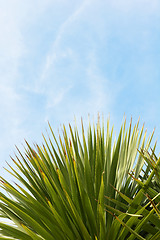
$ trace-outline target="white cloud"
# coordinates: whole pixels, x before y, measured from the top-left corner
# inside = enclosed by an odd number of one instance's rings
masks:
[[[66,88],[62,88],[61,86],[60,90],[59,88],[57,92],[52,92],[54,91],[49,92],[47,99],[47,103],[46,107],[48,111],[61,103],[62,103],[63,99],[64,101],[65,96],[72,87],[73,86],[69,86]]]
[[[27,52],[26,44],[23,33],[23,29],[30,24],[37,17],[36,13],[41,15],[52,1],[45,0],[43,1],[36,1],[6,0],[0,2],[0,110],[0,130],[1,128],[0,145],[1,154],[0,156],[1,162],[9,159],[9,156],[14,148],[14,144],[16,144],[23,141],[24,137],[28,137],[28,130],[22,125],[30,113],[30,106],[27,106],[25,97],[21,91],[21,86],[24,80],[20,78],[20,70],[21,64],[24,56]]]
[[[128,1],[124,0],[110,0],[109,3],[110,5],[116,9],[118,9],[127,13],[128,12],[132,11],[143,10],[142,14],[147,11],[148,12],[156,12],[158,6],[159,8],[160,4],[158,0],[151,0],[153,1],[147,0],[132,0]]]
[[[121,61],[126,60],[121,58],[123,50],[114,45],[112,47],[112,52],[110,52],[108,42],[113,43],[118,38],[118,43],[124,42],[130,46],[135,46],[135,38],[139,27],[138,35],[143,29],[138,24],[134,26],[134,20],[138,21],[145,16],[150,22],[149,14],[159,13],[160,4],[158,0],[133,0],[129,1],[123,0],[110,0],[106,1],[90,0],[77,1],[73,0],[68,1],[62,0],[37,0],[33,1],[29,0],[6,0],[1,2],[0,13],[0,103],[1,110],[0,122],[3,129],[1,139],[1,145],[0,149],[6,148],[8,141],[15,143],[31,133],[37,134],[35,129],[48,116],[47,120],[51,118],[63,121],[71,120],[75,114],[77,119],[90,113],[96,115],[98,111],[107,112],[111,112],[118,95],[124,87],[124,83],[116,81],[116,73]],[[105,67],[108,67],[110,59],[113,75],[112,82]],[[31,42],[39,43],[39,38],[42,38],[44,45],[40,44],[35,51]],[[149,42],[140,41],[144,50],[148,49]],[[147,31],[144,37],[149,39],[151,37]],[[32,78],[30,80],[27,74],[29,72]],[[143,71],[139,64],[139,71]],[[107,62],[103,66],[103,60]],[[43,28],[47,28],[46,33]],[[126,70],[121,68],[122,72]],[[44,42],[49,39],[47,43]]]
[[[80,15],[84,10],[91,2],[91,0],[84,0],[82,3],[61,25],[58,32],[54,42],[53,43],[51,48],[48,53],[46,58],[46,62],[44,66],[40,80],[41,81],[43,82],[46,79],[48,71],[49,71],[52,65],[52,70],[54,67],[54,62],[64,54],[66,54],[63,52],[62,54],[61,52],[58,47],[59,47],[60,44],[64,34],[65,34],[67,30],[70,26]],[[38,84],[39,86],[39,83]]]
[[[109,80],[101,76],[100,71],[97,67],[96,57],[94,52],[93,52],[89,54],[89,64],[87,68],[87,78],[88,82],[87,82],[89,90],[90,90],[91,94],[91,98],[89,98],[89,103],[90,107],[94,112],[96,109],[96,112],[103,110],[105,104],[105,106],[107,110],[110,106],[111,102],[111,89],[108,89],[109,85]]]
[[[1,54],[0,61],[0,82],[2,82],[8,84],[8,82],[12,83],[14,79],[15,82],[18,73],[19,61],[20,57],[24,54],[25,48],[23,42],[22,35],[19,28],[20,27],[15,16],[14,15],[14,9],[13,9],[13,13],[10,8],[6,6],[1,6],[0,11],[0,30],[1,28],[0,35],[0,56]]]

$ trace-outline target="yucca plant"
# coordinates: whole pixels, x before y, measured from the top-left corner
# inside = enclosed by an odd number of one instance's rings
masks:
[[[144,125],[139,131],[139,122],[132,128],[132,123],[126,130],[126,120],[122,125],[117,139],[113,139],[113,126],[110,132],[109,123],[109,119],[105,130],[105,125],[98,120],[97,125],[89,126],[86,134],[82,122],[82,130],[80,135],[77,127],[73,128],[69,125],[69,132],[63,125],[62,134],[58,141],[49,123],[51,135],[47,140],[43,135],[44,141],[44,145],[40,146],[36,145],[32,147],[27,142],[24,155],[18,150],[19,154],[13,160],[15,167],[9,165],[9,172],[18,180],[13,185],[1,176],[1,187],[6,190],[6,194],[0,192],[0,199],[1,219],[3,218],[11,220],[12,224],[0,222],[0,231],[1,235],[0,239],[47,240],[61,240],[65,239],[72,240],[78,239],[81,240],[96,239],[94,240],[141,239],[157,239],[159,228],[159,211],[157,206],[150,210],[150,204],[159,199],[156,185],[153,187],[160,174],[153,181],[153,175],[158,172],[154,169],[155,165],[159,167],[159,163],[154,162],[154,167],[148,162],[148,166],[144,169],[144,164],[147,158],[144,154],[143,150],[138,153],[137,149],[144,149],[148,153],[153,136],[153,132],[146,142],[146,131],[144,134]],[[151,157],[155,159],[154,151]],[[145,173],[142,177],[142,169]]]
[[[144,174],[138,177],[142,180],[136,179],[133,175],[132,177],[138,184],[139,186],[133,199],[130,198],[120,192],[119,193],[120,197],[126,202],[122,204],[122,201],[118,201],[113,199],[110,201],[116,202],[117,206],[120,206],[123,211],[120,211],[115,208],[111,208],[107,205],[106,207],[111,210],[111,214],[116,218],[118,222],[113,221],[112,225],[115,230],[115,224],[117,230],[111,239],[126,239],[130,240],[139,239],[147,239],[156,240],[160,239],[160,209],[159,205],[160,201],[160,194],[159,190],[160,182],[160,168],[159,170],[160,162],[160,158],[158,159],[155,154],[153,150],[151,155],[148,151],[141,150],[140,154],[141,154],[146,161],[148,165],[145,169]],[[126,217],[125,210],[127,210],[127,215]],[[128,216],[134,216],[129,218]]]

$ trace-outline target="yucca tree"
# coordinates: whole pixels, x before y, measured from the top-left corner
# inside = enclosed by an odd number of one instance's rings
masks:
[[[77,239],[82,240],[95,239],[99,240],[136,239],[145,239],[144,236],[149,237],[146,239],[157,239],[158,233],[160,226],[159,216],[154,212],[158,210],[158,206],[154,207],[151,215],[149,209],[150,201],[154,198],[157,202],[159,197],[156,184],[153,188],[154,181],[158,182],[158,177],[154,180],[155,169],[150,164],[144,169],[144,164],[147,158],[142,150],[138,153],[137,149],[144,149],[148,152],[154,133],[146,140],[146,133],[143,126],[139,130],[139,121],[132,129],[132,123],[126,130],[126,120],[122,125],[117,139],[113,140],[113,126],[110,132],[109,119],[105,130],[104,123],[97,122],[96,126],[89,126],[86,134],[82,122],[82,127],[81,136],[76,127],[72,128],[69,124],[69,132],[63,125],[62,135],[57,140],[49,123],[51,135],[47,140],[43,135],[44,143],[41,147],[37,145],[33,147],[26,142],[25,154],[19,152],[13,160],[15,167],[9,165],[10,169],[8,170],[17,180],[15,184],[11,184],[1,176],[1,187],[6,190],[6,194],[0,193],[0,200],[1,217],[11,220],[12,224],[0,222],[0,231],[1,235],[0,239],[47,240],[62,240],[64,239],[73,240]],[[151,220],[150,224],[146,219],[149,214]],[[141,226],[140,224],[145,217],[145,221]],[[143,195],[149,190],[148,196]],[[151,158],[155,158],[154,151]],[[146,173],[142,176],[142,170]],[[149,199],[149,204],[145,199]],[[158,164],[154,161],[154,165]]]

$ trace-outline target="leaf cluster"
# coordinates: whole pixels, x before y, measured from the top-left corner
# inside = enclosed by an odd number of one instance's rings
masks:
[[[146,139],[146,132],[144,132],[144,125],[139,131],[139,122],[132,128],[132,122],[127,130],[126,127],[126,120],[122,125],[117,139],[113,139],[113,126],[110,131],[110,125],[108,119],[106,131],[103,122],[98,121],[96,125],[89,125],[87,135],[82,124],[81,136],[76,126],[73,128],[69,125],[68,133],[64,125],[62,131],[62,135],[57,139],[49,123],[50,135],[47,140],[43,135],[44,141],[42,147],[37,145],[33,148],[26,142],[25,154],[22,154],[18,149],[18,153],[13,161],[15,166],[9,165],[9,171],[16,179],[16,184],[11,184],[1,176],[1,186],[7,193],[0,193],[0,207],[1,213],[0,217],[11,221],[12,224],[0,222],[0,239],[45,240],[76,240],[87,240],[91,239],[100,240],[150,239],[151,240],[160,239],[160,215],[159,204],[160,196],[159,192],[160,186],[160,160],[154,154],[156,143],[150,154],[149,151],[153,134]],[[140,149],[139,153],[136,149]]]

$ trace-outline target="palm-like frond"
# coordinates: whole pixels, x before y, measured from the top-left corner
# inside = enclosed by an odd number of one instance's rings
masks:
[[[135,236],[141,239],[145,239],[138,234],[140,230],[134,231],[133,226],[139,227],[141,215],[148,216],[147,203],[141,208],[134,207],[143,202],[145,197],[139,186],[128,174],[134,167],[134,176],[136,180],[139,177],[145,160],[142,154],[137,155],[137,149],[149,149],[153,134],[150,136],[145,145],[146,133],[144,133],[144,126],[139,130],[139,122],[131,130],[131,123],[128,130],[126,130],[126,122],[123,123],[117,140],[113,141],[113,127],[110,132],[108,119],[106,134],[103,123],[98,122],[96,127],[89,125],[87,138],[82,124],[82,136],[80,136],[77,128],[73,129],[69,124],[69,134],[63,126],[63,138],[59,135],[59,142],[56,138],[50,125],[49,126],[53,140],[49,137],[48,141],[44,136],[45,145],[42,148],[37,145],[34,150],[26,141],[27,148],[24,155],[20,152],[13,161],[16,167],[10,166],[10,172],[18,181],[15,186],[1,177],[1,187],[7,191],[10,195],[0,194],[0,207],[2,214],[15,224],[11,225],[0,223],[0,233],[7,239],[33,239],[38,240],[42,239],[53,240],[98,239],[98,240],[111,239],[125,239],[128,233],[131,239],[135,239]],[[157,217],[153,214],[151,217],[158,224]],[[151,197],[155,197],[154,193]]]

